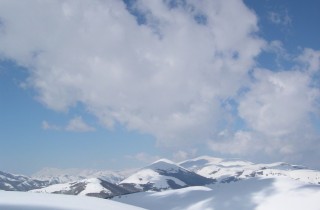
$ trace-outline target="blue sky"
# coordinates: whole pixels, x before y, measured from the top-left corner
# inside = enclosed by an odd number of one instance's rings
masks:
[[[41,2],[1,1],[0,8],[0,170],[9,172],[30,174],[45,167],[75,168],[118,169],[140,167],[161,157],[165,157],[177,161],[202,155],[229,157],[239,157],[255,161],[287,161],[319,168],[320,130],[320,95],[319,84],[320,62],[320,30],[318,26],[320,2],[314,1],[264,0],[226,1],[189,1],[81,1]]]

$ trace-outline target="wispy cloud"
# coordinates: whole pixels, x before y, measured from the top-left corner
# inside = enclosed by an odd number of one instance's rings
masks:
[[[81,116],[79,116],[70,120],[68,124],[65,128],[65,130],[69,131],[78,132],[86,132],[95,131],[95,129],[96,128],[92,127],[85,122],[83,120]]]
[[[191,148],[193,149],[185,150],[179,150],[173,153],[173,160],[177,162],[182,161],[195,157],[197,154],[197,149],[195,148]]]
[[[136,160],[140,162],[147,163],[151,163],[155,161],[160,159],[161,157],[156,155],[152,155],[142,152],[140,153],[138,153],[134,155],[128,155],[124,158]]]
[[[95,128],[89,125],[83,120],[81,116],[78,116],[70,120],[66,126],[56,125],[43,120],[42,124],[42,128],[45,130],[51,130],[62,131],[62,130],[74,132],[88,132],[95,131]]]
[[[47,130],[61,130],[61,127],[58,126],[50,123],[46,121],[43,121],[41,125],[42,125],[42,129]]]
[[[270,11],[268,17],[271,22],[278,25],[287,26],[291,25],[292,21],[292,19],[289,14],[288,10],[284,10],[282,11]]]

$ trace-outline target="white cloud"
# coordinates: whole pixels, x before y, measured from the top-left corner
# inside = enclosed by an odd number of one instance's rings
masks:
[[[183,161],[188,159],[193,158],[197,155],[198,150],[195,148],[191,148],[193,149],[185,150],[187,151],[179,150],[173,153],[173,157],[172,157],[175,162]]]
[[[50,123],[45,120],[42,123],[42,129],[47,130],[49,130],[62,131],[62,130],[74,132],[86,132],[95,131],[95,128],[89,125],[83,120],[81,116],[77,116],[70,120],[69,121],[66,126],[62,126]]]
[[[305,48],[303,52],[297,59],[299,61],[303,63],[301,64],[304,64],[305,69],[311,73],[312,74],[316,73],[320,71],[320,51],[317,51],[309,48]]]
[[[239,0],[225,1],[218,0],[210,1],[187,1],[188,7],[169,8],[164,1],[138,1],[136,7],[141,13],[145,13],[146,25],[138,25],[135,17],[129,13],[122,1],[112,0],[108,1],[30,1],[26,2],[14,1],[0,1],[0,16],[5,26],[5,33],[0,37],[1,54],[16,61],[20,64],[29,68],[30,73],[29,84],[37,90],[39,100],[53,110],[66,110],[81,102],[89,111],[100,119],[107,127],[111,127],[117,122],[130,129],[154,135],[160,145],[171,146],[203,141],[216,132],[216,125],[221,117],[220,100],[234,96],[241,87],[249,81],[247,73],[254,64],[254,59],[261,50],[265,42],[254,34],[258,31],[256,15]],[[206,18],[206,24],[198,24],[194,17],[199,14]],[[33,8],[28,10],[23,8]]]
[[[315,166],[311,159],[318,157],[318,151],[320,147],[320,137],[313,124],[313,118],[319,119],[319,105],[320,93],[319,86],[314,84],[314,76],[319,68],[317,53],[318,52],[306,49],[295,59],[298,63],[294,66],[292,70],[274,71],[263,69],[256,69],[253,73],[253,81],[249,87],[249,90],[240,97],[238,101],[239,104],[238,109],[239,116],[243,119],[247,126],[246,130],[238,130],[232,131],[226,130],[219,135],[216,140],[210,142],[210,146],[214,151],[238,155],[256,156],[268,156],[277,159],[281,158],[290,161],[298,161]]]
[[[42,129],[47,130],[61,130],[61,127],[58,126],[50,123],[46,121],[43,121],[41,125],[42,125]]]
[[[82,117],[78,116],[70,120],[68,124],[65,128],[67,131],[80,132],[86,132],[95,131],[95,128],[90,126],[85,122],[83,121]]]
[[[277,61],[276,61],[279,67],[280,65],[281,67],[280,63],[282,63],[281,60],[283,59],[287,61],[293,60],[292,59],[293,56],[288,53],[285,48],[283,42],[282,42],[279,40],[274,40],[267,44],[265,50],[266,51],[272,53],[274,53],[276,55]]]
[[[249,132],[245,131],[241,131],[241,130],[234,133],[231,132],[227,130],[223,130],[219,135],[219,141],[213,141],[209,142],[209,145],[213,151],[215,151],[223,153],[228,153],[234,155],[240,155],[249,153],[261,149],[259,148],[254,148],[254,146],[260,145],[254,143],[255,139],[253,139],[252,134]]]
[[[227,132],[222,136],[220,136],[216,141],[212,141],[208,144],[212,150],[221,154],[227,154],[235,156],[245,156],[250,159],[254,159],[260,161],[278,161],[280,160],[308,165],[310,167],[319,167],[319,164],[314,160],[319,158],[319,153],[318,153],[320,146],[319,137],[312,128],[305,126],[305,127],[286,135],[280,137],[267,135],[260,132],[240,130],[233,132]]]
[[[309,118],[309,114],[316,111],[315,108],[315,103],[318,96],[319,98],[319,90],[310,86],[310,79],[308,75],[299,71],[290,71],[274,72],[266,70],[255,70],[254,75],[256,80],[252,85],[250,91],[240,100],[239,109],[239,115],[255,130],[267,135],[276,136],[285,135],[303,127],[304,127]]]

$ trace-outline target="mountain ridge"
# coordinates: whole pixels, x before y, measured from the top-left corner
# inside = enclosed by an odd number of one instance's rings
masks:
[[[103,198],[108,198],[116,196],[144,191],[153,191],[157,192],[184,188],[192,186],[204,186],[212,184],[227,183],[248,180],[254,178],[272,178],[285,177],[300,182],[311,184],[320,185],[320,171],[312,170],[304,166],[290,164],[285,162],[263,163],[255,163],[235,158],[230,158],[226,159],[207,156],[202,156],[177,163],[167,159],[161,159],[133,172],[128,176],[128,171],[122,172],[83,170],[80,174],[76,169],[69,170],[70,174],[67,174],[68,170],[57,170],[50,175],[50,170],[46,170],[44,174],[39,173],[38,175],[42,180],[35,179],[31,177],[0,172],[0,190],[15,191],[25,191],[79,195],[93,196]]]

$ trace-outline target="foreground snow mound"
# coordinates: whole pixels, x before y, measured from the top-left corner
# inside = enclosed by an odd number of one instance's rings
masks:
[[[254,178],[237,182],[215,184],[205,187],[201,186],[189,187],[181,189],[158,192],[143,192],[112,198],[114,200],[154,210],[236,210],[300,210],[304,209],[311,210],[320,210],[320,186],[316,185],[310,185],[287,178],[280,178],[274,178],[262,179]]]
[[[14,192],[0,191],[0,209],[7,210],[103,210],[107,209],[114,210],[144,210],[141,208],[109,200],[94,198],[62,195],[46,194],[39,194],[27,192]]]
[[[177,189],[190,186],[199,186],[214,183],[214,180],[201,176],[182,167],[176,164],[169,160],[161,159],[135,173],[124,180],[119,184],[125,186],[130,186],[130,185],[143,191],[151,190],[154,191],[160,191],[170,189]]]
[[[43,193],[53,193],[58,194],[77,195],[81,195],[92,196],[102,198],[107,198],[112,197],[116,195],[121,195],[131,193],[137,191],[132,191],[123,187],[114,184],[101,179],[95,178],[89,178],[91,179],[86,179],[78,181],[60,184],[56,184],[40,189],[33,190],[30,192]]]

